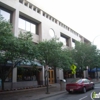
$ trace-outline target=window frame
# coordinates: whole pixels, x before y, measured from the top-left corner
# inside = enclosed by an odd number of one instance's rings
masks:
[[[10,14],[10,23],[12,23],[12,14],[13,12],[1,6],[0,7],[0,13],[1,11],[2,10]]]
[[[31,24],[35,25],[35,31],[37,32],[33,33],[34,34],[38,35],[38,24],[35,22],[22,16],[20,14],[19,18],[20,18],[24,20],[25,20],[25,31],[27,31],[26,28],[26,21],[30,23],[30,31],[32,34],[31,30]],[[18,27],[19,29],[19,26]]]

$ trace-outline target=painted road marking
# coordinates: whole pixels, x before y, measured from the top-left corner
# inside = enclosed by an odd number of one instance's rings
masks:
[[[86,98],[87,96],[83,97],[78,100],[82,100]]]
[[[94,87],[96,88],[100,88],[100,87]]]

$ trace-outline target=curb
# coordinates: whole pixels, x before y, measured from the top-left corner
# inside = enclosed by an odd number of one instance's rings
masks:
[[[60,92],[56,93],[58,92],[51,94],[47,94],[47,96],[43,96],[38,98],[33,99],[36,100],[38,100],[46,98],[53,96],[60,95],[58,94],[68,93],[65,91],[61,91],[63,92]]]
[[[1,95],[5,94],[3,95],[8,94],[15,93],[24,92],[37,90],[46,89],[46,87],[39,87],[41,88],[36,88],[28,89],[16,90],[17,89],[10,91],[6,91],[0,92],[0,96]],[[56,88],[56,86],[51,87],[53,86],[48,87],[51,88]]]

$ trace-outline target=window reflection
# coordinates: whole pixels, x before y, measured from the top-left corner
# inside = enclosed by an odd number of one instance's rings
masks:
[[[32,33],[36,34],[36,25],[21,18],[19,18],[19,26],[18,27],[24,30],[29,31]]]
[[[26,31],[30,31],[31,26],[30,28],[30,22],[26,21]]]
[[[1,14],[3,18],[4,17],[5,20],[10,22],[10,13],[5,11],[1,9],[0,10],[0,16]]]
[[[72,42],[72,47],[75,48],[75,42]]]
[[[64,44],[62,45],[66,45],[66,38],[62,37],[60,37],[60,41]]]
[[[20,18],[19,19],[19,28],[23,29],[24,31],[25,29],[25,20],[24,20]]]
[[[35,34],[36,32],[36,25],[32,24],[31,25],[31,32]]]

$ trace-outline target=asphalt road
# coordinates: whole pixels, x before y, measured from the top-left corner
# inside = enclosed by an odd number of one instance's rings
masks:
[[[54,96],[49,98],[41,99],[42,100],[92,100],[90,96],[93,91],[95,91],[97,95],[100,91],[100,83],[95,85],[95,89],[94,90],[90,90],[85,93],[71,93],[73,94],[66,93],[59,95]],[[100,100],[100,98],[98,99],[94,99],[96,100]]]

